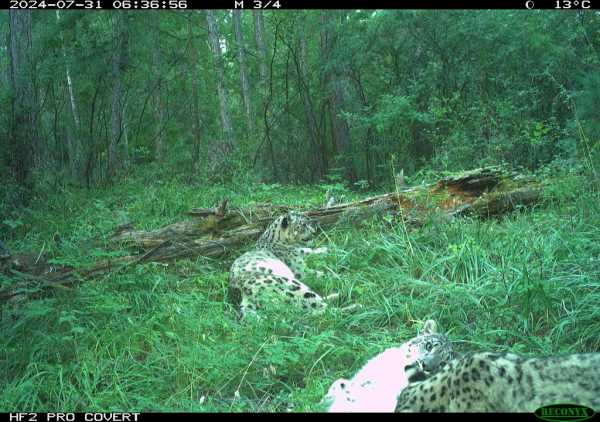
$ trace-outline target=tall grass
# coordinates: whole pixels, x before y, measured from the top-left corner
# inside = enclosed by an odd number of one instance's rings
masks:
[[[347,314],[332,305],[323,316],[313,317],[275,305],[265,310],[261,319],[238,322],[226,299],[228,268],[235,256],[220,260],[183,260],[167,265],[149,264],[128,269],[20,304],[3,304],[0,333],[0,411],[102,410],[253,411],[319,410],[318,402],[334,378],[351,376],[371,356],[414,335],[421,321],[434,317],[462,350],[508,350],[528,355],[600,351],[600,214],[598,193],[579,176],[565,176],[548,183],[546,199],[534,210],[523,210],[493,221],[463,219],[447,222],[433,219],[419,229],[406,233],[400,224],[376,219],[359,228],[341,227],[320,237],[316,243],[330,247],[330,255],[311,258],[311,265],[325,271],[325,277],[307,282],[321,293],[341,292],[341,305],[360,302],[362,309]],[[176,220],[191,206],[211,206],[225,196],[235,205],[270,200],[279,203],[322,203],[324,188],[232,184],[201,189],[188,187],[176,180],[148,184],[142,175],[114,188],[86,192],[64,189],[58,194],[41,197],[10,234],[7,244],[15,250],[49,250],[58,262],[89,263],[108,253],[105,248],[89,246],[85,239],[104,235],[125,216],[145,230]],[[51,242],[53,233],[60,232],[64,242],[60,247]]]

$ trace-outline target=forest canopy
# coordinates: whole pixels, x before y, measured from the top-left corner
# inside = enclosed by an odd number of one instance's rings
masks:
[[[414,10],[184,11],[128,12],[52,11],[12,11],[1,14],[0,97],[0,150],[3,203],[7,208],[27,202],[35,188],[50,182],[88,187],[112,183],[144,164],[155,163],[168,174],[181,174],[187,182],[201,183],[248,175],[252,180],[272,183],[341,182],[352,188],[377,187],[390,182],[390,174],[403,169],[409,179],[424,169],[453,170],[500,163],[532,170],[551,164],[571,167],[597,159],[600,91],[600,15],[594,11]]]

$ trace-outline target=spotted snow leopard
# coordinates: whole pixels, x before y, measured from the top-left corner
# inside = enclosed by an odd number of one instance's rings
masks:
[[[371,359],[362,367],[352,379],[338,379],[331,386],[323,401],[328,407],[328,412],[393,412],[396,407],[396,398],[409,383],[406,368],[414,365],[424,372],[430,372],[435,370],[453,357],[453,348],[447,337],[437,333],[437,324],[432,320],[427,320],[424,325],[423,333],[411,339],[400,346],[387,349]]]
[[[536,358],[526,358],[510,353],[499,353],[479,352],[450,361],[434,374],[421,381],[423,374],[415,366],[409,374],[410,384],[398,398],[397,412],[532,412],[545,405],[568,403],[583,405],[600,411],[600,353],[577,354]]]
[[[286,303],[297,305],[312,312],[322,312],[327,306],[326,299],[333,299],[339,295],[335,294],[323,298],[303,283],[306,274],[313,271],[309,270],[305,263],[305,257],[310,254],[322,254],[327,252],[327,248],[318,248],[314,249],[300,246],[315,236],[316,230],[310,223],[308,218],[297,212],[288,212],[274,220],[268,227],[256,243],[256,247],[237,258],[232,265],[229,278],[230,296],[241,296],[240,310],[242,318],[249,313],[255,313],[263,304],[267,297],[281,298]]]

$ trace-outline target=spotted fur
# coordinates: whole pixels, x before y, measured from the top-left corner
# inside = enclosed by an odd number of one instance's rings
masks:
[[[249,313],[255,313],[264,303],[269,298],[280,298],[286,303],[298,305],[312,312],[321,312],[328,306],[323,298],[302,282],[309,271],[304,260],[305,256],[309,254],[326,253],[326,248],[312,249],[299,246],[314,237],[316,230],[305,216],[295,212],[289,212],[275,219],[268,227],[259,239],[254,249],[237,258],[231,267],[229,284],[231,297],[240,296],[240,311],[242,318]]]
[[[453,350],[450,341],[443,335],[437,333],[437,326],[433,320],[427,320],[422,334],[397,347],[387,349],[368,361],[351,380],[345,379],[337,379],[329,389],[323,402],[329,405],[328,412],[393,412],[396,406],[397,395],[409,384],[406,368],[415,365],[423,372],[432,372],[453,357]]]
[[[533,412],[539,407],[552,404],[569,403],[587,406],[600,412],[600,353],[578,354],[540,358],[526,358],[510,353],[476,353],[449,362],[435,374],[421,382],[412,382],[399,397],[396,412]]]

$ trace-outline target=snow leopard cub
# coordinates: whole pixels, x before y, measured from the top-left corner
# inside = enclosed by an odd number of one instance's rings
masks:
[[[411,339],[400,346],[387,349],[368,361],[351,380],[345,379],[338,379],[331,386],[324,400],[329,405],[328,412],[393,412],[396,407],[396,398],[409,383],[406,368],[414,365],[424,372],[433,371],[453,357],[453,350],[450,341],[443,335],[437,333],[437,324],[432,320],[427,320],[424,326],[423,333]]]

